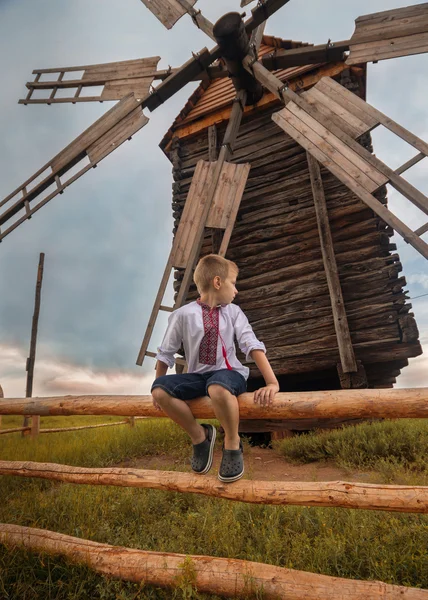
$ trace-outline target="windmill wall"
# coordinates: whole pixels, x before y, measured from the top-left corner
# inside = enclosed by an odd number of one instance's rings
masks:
[[[339,378],[337,367],[340,361],[327,283],[324,270],[306,155],[305,151],[272,122],[270,115],[281,107],[277,104],[252,112],[243,119],[232,162],[250,162],[251,169],[227,254],[240,268],[237,302],[248,316],[258,337],[265,342],[269,359],[283,390],[337,389],[347,384]],[[364,366],[369,387],[392,387],[409,358],[421,354],[417,328],[405,290],[406,283],[395,244],[391,242],[392,230],[369,208],[326,170],[321,169],[335,252],[355,356]],[[197,161],[209,159],[208,126],[188,136],[173,135],[168,154],[173,164],[173,212],[177,228]],[[342,69],[337,80],[359,94],[364,95],[365,72]],[[218,233],[207,231],[201,255],[218,250]],[[254,364],[250,364],[250,386],[258,387],[260,375]],[[225,120],[217,126],[218,141],[222,139],[226,125]],[[386,205],[386,188],[377,193],[378,200]],[[371,138],[367,134],[361,143],[371,149]],[[196,298],[196,288],[191,288],[187,301]],[[182,273],[177,270],[175,284],[178,289]]]

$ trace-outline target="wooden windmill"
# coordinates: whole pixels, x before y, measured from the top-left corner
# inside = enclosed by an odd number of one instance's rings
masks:
[[[417,330],[403,291],[404,278],[397,278],[401,267],[389,239],[394,229],[423,256],[428,259],[428,245],[421,237],[428,229],[428,222],[413,232],[386,207],[385,184],[390,184],[427,215],[428,198],[400,176],[428,154],[428,144],[365,102],[365,65],[369,62],[428,52],[428,3],[359,17],[351,40],[314,46],[263,36],[265,22],[289,0],[266,0],[258,2],[247,22],[239,13],[227,13],[213,25],[194,6],[196,0],[142,0],[148,9],[169,29],[186,13],[217,45],[210,51],[204,48],[178,69],[157,70],[158,57],[104,64],[34,70],[35,80],[27,83],[28,95],[19,103],[32,104],[114,100],[118,103],[0,204],[0,240],[143,127],[148,121],[142,110],[153,111],[193,79],[202,82],[160,145],[173,162],[175,234],[173,245],[137,361],[141,365],[145,356],[154,356],[148,346],[159,310],[172,311],[193,297],[191,285],[193,269],[199,255],[214,250],[235,260],[240,268],[240,302],[261,338],[265,340],[276,372],[300,383],[316,372],[326,388],[332,387],[332,369],[339,372],[341,386],[390,386],[408,358],[421,353]],[[415,148],[418,154],[394,171],[371,153],[369,132],[381,124]],[[173,308],[161,305],[172,268],[176,269],[176,300]],[[103,86],[100,96],[81,96],[83,87]],[[35,98],[39,89],[51,90],[49,98]],[[57,91],[70,88],[69,97],[57,97]],[[79,79],[68,78],[72,71],[84,71]],[[48,82],[40,79],[49,73],[56,74]],[[162,80],[154,89],[153,80]]]

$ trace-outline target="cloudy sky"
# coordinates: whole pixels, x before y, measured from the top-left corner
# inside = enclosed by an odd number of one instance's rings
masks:
[[[13,232],[0,244],[0,382],[7,397],[23,397],[25,388],[25,360],[28,353],[39,252],[46,254],[33,396],[75,393],[147,393],[153,377],[153,361],[147,360],[143,368],[135,366],[135,360],[171,246],[171,166],[157,145],[195,87],[193,82],[151,115],[147,127],[78,181]],[[26,94],[25,82],[33,79],[32,69],[109,62],[158,55],[162,57],[159,67],[178,66],[203,47],[213,43],[195,28],[187,16],[168,32],[139,0],[19,0],[0,0],[0,65],[3,83],[0,92],[0,198],[5,197],[111,107],[112,103],[95,104],[23,106],[16,101]],[[428,141],[428,54],[369,65],[368,101],[422,138]],[[266,32],[284,38],[316,43],[347,39],[352,35],[355,18],[362,14],[409,5],[403,0],[291,0],[268,24]],[[412,302],[420,331],[421,341],[428,352],[428,295],[428,264],[414,249],[397,239],[411,298],[421,296]],[[416,153],[388,134],[374,133],[374,142],[377,155],[394,168]],[[413,359],[398,381],[398,386],[428,386],[428,357]],[[414,229],[428,219],[391,192],[390,207]],[[239,10],[239,0],[200,0],[198,6],[212,22],[229,10]],[[426,160],[409,171],[408,179],[428,195],[428,181]],[[152,345],[159,341],[166,321],[163,315],[158,321]]]

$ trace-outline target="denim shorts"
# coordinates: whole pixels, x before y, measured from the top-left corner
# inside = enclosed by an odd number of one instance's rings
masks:
[[[154,381],[151,390],[159,387],[165,391],[171,396],[183,400],[189,400],[204,396],[209,395],[208,387],[213,384],[220,385],[236,396],[246,392],[246,379],[239,372],[226,369],[202,373],[191,373],[168,375],[161,376]]]

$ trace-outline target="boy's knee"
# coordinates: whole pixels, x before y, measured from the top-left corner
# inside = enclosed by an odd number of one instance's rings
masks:
[[[153,397],[159,405],[160,405],[164,402],[169,400],[170,396],[165,390],[159,387],[153,388],[151,393]]]
[[[219,400],[226,400],[230,399],[231,395],[231,394],[227,389],[222,386],[218,384],[211,384],[208,388],[208,394],[212,399]]]

